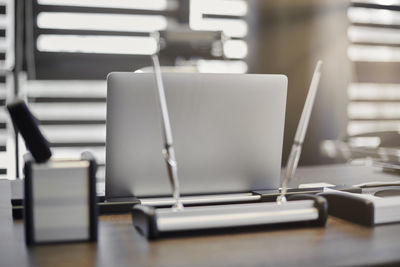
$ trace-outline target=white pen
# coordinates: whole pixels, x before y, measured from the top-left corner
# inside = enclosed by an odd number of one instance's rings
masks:
[[[306,100],[296,132],[293,144],[291,149],[286,168],[285,178],[282,185],[281,192],[277,199],[278,203],[286,202],[287,185],[290,180],[294,175],[296,169],[298,165],[298,163],[301,153],[302,147],[309,122],[316,95],[318,88],[321,72],[322,61],[320,59],[317,63],[312,79]]]
[[[166,99],[165,92],[162,79],[161,69],[157,53],[151,56],[152,58],[155,76],[157,89],[158,89],[158,97],[161,115],[162,123],[162,129],[164,141],[164,149],[162,150],[165,161],[167,166],[169,179],[172,187],[174,201],[173,210],[183,210],[183,205],[180,199],[180,189],[178,175],[178,171],[177,162],[175,156],[171,126],[168,111]]]
[[[174,204],[172,207],[173,211],[183,210],[183,205],[181,200],[178,173],[178,164],[175,157],[174,141],[173,143],[171,124],[169,117],[167,102],[167,98],[165,97],[165,93],[164,84],[162,78],[160,62],[158,58],[158,54],[160,50],[159,41],[158,42],[158,47],[157,52],[150,56],[153,63],[154,72],[154,76],[156,81],[157,93],[157,97],[161,115],[161,123],[164,145],[162,152],[168,171],[168,177],[171,184],[172,190],[172,195],[174,199]],[[153,37],[158,40],[160,36],[158,32],[152,33]]]

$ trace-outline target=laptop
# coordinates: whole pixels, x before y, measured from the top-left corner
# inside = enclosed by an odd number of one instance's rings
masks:
[[[275,189],[279,188],[287,87],[287,77],[283,75],[174,73],[164,73],[163,78],[171,124],[182,195],[222,194],[247,192],[265,189]],[[150,73],[112,72],[107,79],[106,173],[106,199],[130,197],[145,198],[153,198],[171,196],[171,188],[162,152],[163,144],[160,113],[154,74]]]

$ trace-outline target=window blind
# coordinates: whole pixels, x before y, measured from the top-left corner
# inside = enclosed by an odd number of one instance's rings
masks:
[[[400,1],[396,0],[387,1],[383,0],[352,0],[348,10],[348,17],[349,21],[348,36],[350,43],[348,49],[348,57],[353,63],[353,81],[348,87],[348,120],[347,134],[351,136],[372,132],[395,131],[400,131],[400,81],[399,77],[400,65]],[[352,146],[375,147],[379,145],[379,140],[370,135],[366,137],[358,137],[351,141]]]
[[[8,116],[5,107],[6,102],[13,90],[13,77],[11,73],[14,66],[14,21],[15,17],[14,12],[14,1],[10,0],[2,0],[0,3],[0,178],[5,178],[13,169],[11,165],[15,158],[13,147],[14,142],[13,137],[13,130],[9,122]]]

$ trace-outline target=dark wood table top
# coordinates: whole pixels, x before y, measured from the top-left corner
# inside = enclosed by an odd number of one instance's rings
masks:
[[[25,247],[22,221],[13,221],[11,214],[9,182],[2,179],[0,183],[0,266],[168,266],[334,266],[355,266],[390,264],[400,266],[400,224],[391,224],[368,228],[333,217],[329,218],[326,227],[311,228],[302,226],[271,226],[252,231],[233,231],[216,234],[168,238],[149,242],[133,229],[130,215],[101,216],[99,224],[99,239],[97,243],[81,243],[37,246],[29,248]],[[369,167],[356,167],[340,165],[300,168],[292,185],[307,182],[324,182],[353,184],[370,181],[392,181],[399,180],[400,176],[383,173],[377,169]]]

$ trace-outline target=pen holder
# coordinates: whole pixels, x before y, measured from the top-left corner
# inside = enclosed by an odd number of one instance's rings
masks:
[[[26,156],[24,170],[25,175],[24,184],[24,210],[25,240],[27,245],[51,243],[87,241],[97,241],[97,216],[96,193],[96,184],[95,175],[97,166],[94,157],[88,152],[84,152],[79,159],[50,160],[44,163],[36,163],[30,154]]]

